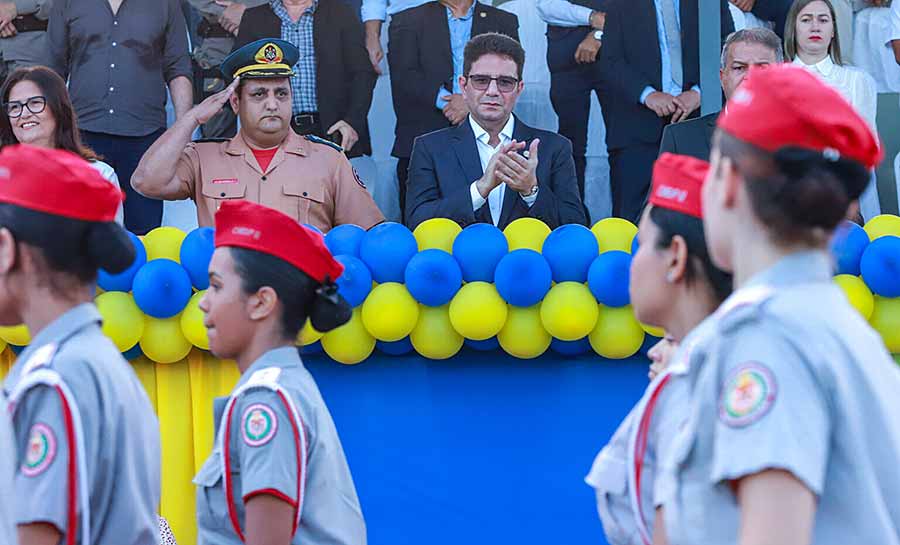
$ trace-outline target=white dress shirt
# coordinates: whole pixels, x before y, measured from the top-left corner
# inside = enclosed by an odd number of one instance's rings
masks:
[[[593,10],[587,7],[574,4],[566,0],[536,0],[536,5],[537,11],[542,20],[549,25],[567,27],[586,26],[590,26],[590,16]]]
[[[868,73],[855,67],[835,64],[829,55],[823,60],[813,65],[807,65],[798,56],[793,60],[794,64],[805,68],[818,76],[827,84],[836,90],[850,102],[861,116],[875,129],[876,123],[877,94],[875,81]]]
[[[401,11],[423,5],[432,0],[362,0],[360,12],[362,21],[377,20],[385,21],[388,15],[393,15]],[[490,0],[478,0],[479,2],[490,5]]]
[[[483,173],[485,172],[492,157],[502,145],[509,143],[513,137],[515,117],[511,115],[509,119],[501,131],[499,137],[499,144],[493,148],[489,143],[490,135],[469,115],[468,120],[474,133]],[[490,209],[493,225],[498,225],[502,209],[506,185],[501,183],[490,192],[487,199],[483,198],[477,188],[477,180],[470,184],[470,192],[474,211],[478,210],[487,203]],[[537,198],[537,193],[528,197],[521,197],[530,208]]]

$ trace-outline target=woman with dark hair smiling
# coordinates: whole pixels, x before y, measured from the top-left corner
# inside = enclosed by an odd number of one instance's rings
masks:
[[[41,147],[66,150],[85,159],[106,179],[117,187],[121,186],[113,168],[99,159],[93,151],[82,143],[75,113],[64,81],[57,73],[43,65],[16,69],[6,80],[0,90],[5,115],[0,115],[0,147],[22,143]],[[123,210],[121,204],[116,213],[116,223],[123,224]]]
[[[237,200],[224,202],[216,215],[215,250],[209,268],[210,286],[201,302],[211,350],[218,358],[235,360],[242,376],[229,397],[215,402],[217,429],[214,450],[196,477],[199,542],[225,544],[366,545],[366,532],[359,501],[334,423],[312,376],[304,367],[294,340],[307,319],[317,331],[326,332],[348,322],[353,312],[348,304],[337,292],[335,281],[344,269],[329,252],[321,236],[282,213],[255,203]]]

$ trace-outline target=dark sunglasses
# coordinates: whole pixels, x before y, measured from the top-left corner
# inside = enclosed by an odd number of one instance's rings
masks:
[[[475,74],[467,76],[467,80],[475,90],[484,91],[488,89],[492,81],[496,81],[498,90],[503,93],[509,93],[514,91],[519,83],[519,79],[513,77],[507,76],[492,77],[487,75],[480,75]]]
[[[32,114],[38,114],[44,111],[46,104],[46,97],[42,96],[29,97],[25,102],[15,101],[7,102],[3,104],[5,110],[9,118],[18,118],[22,116],[26,107]]]

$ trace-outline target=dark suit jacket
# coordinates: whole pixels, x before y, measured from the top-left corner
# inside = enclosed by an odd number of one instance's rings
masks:
[[[613,150],[636,144],[657,144],[660,140],[664,124],[668,122],[640,103],[640,95],[647,86],[661,91],[661,61],[654,0],[612,0],[608,4],[603,45],[601,49],[601,72],[606,92],[601,95],[602,107],[607,133],[607,148]],[[682,36],[683,90],[688,90],[699,83],[699,33],[698,0],[680,0],[680,16]],[[728,34],[733,31],[733,24],[726,0],[719,0],[721,7],[721,35],[723,43]],[[718,86],[704,92],[719,92]]]
[[[719,113],[717,112],[695,119],[666,126],[663,132],[659,153],[667,152],[691,156],[705,161],[709,161],[711,149],[711,143]]]
[[[320,0],[314,16],[313,29],[313,39],[316,58],[316,84],[319,114],[323,130],[328,130],[336,121],[344,120],[359,134],[359,140],[347,154],[351,157],[371,154],[371,143],[367,118],[377,77],[369,59],[364,43],[364,33],[358,17],[342,2],[335,0]],[[281,21],[268,4],[247,9],[243,17],[235,44],[235,49],[259,39],[281,37]]]
[[[394,109],[397,117],[393,155],[402,158],[409,158],[415,137],[450,125],[435,103],[439,89],[453,90],[453,62],[446,8],[437,2],[430,2],[423,5],[394,14],[389,27],[389,42],[388,53]],[[513,14],[476,2],[472,23],[471,37],[490,32],[500,32],[518,40],[518,19]]]
[[[413,147],[407,187],[406,216],[409,227],[414,228],[423,221],[437,217],[449,218],[464,226],[477,222],[492,223],[489,207],[487,203],[477,211],[473,211],[470,189],[471,183],[481,178],[483,172],[476,142],[470,123],[466,120],[458,126],[446,128],[418,137]],[[498,226],[501,230],[514,220],[523,217],[533,217],[541,220],[552,229],[567,223],[587,224],[584,208],[578,192],[571,142],[560,135],[530,127],[516,117],[513,134],[514,140],[526,142],[529,147],[533,138],[539,138],[537,177],[540,190],[536,200],[530,209],[516,191],[506,190]]]

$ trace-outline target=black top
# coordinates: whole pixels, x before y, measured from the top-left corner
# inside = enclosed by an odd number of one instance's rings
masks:
[[[184,18],[178,0],[123,0],[117,14],[113,13],[107,0],[55,0],[51,13],[48,31],[52,66],[64,79],[69,79],[69,92],[83,130],[123,136],[144,136],[166,127],[166,84],[178,76],[192,77]]]

